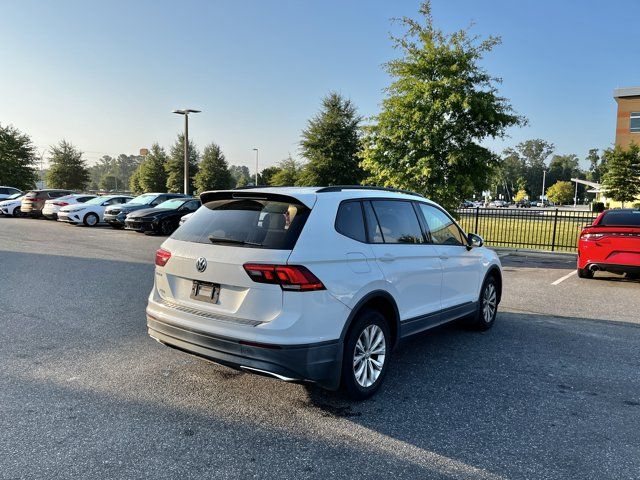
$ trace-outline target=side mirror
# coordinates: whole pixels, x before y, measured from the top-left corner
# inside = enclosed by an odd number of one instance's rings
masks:
[[[469,233],[467,239],[468,245],[470,248],[477,247],[481,247],[484,245],[484,241],[482,237],[478,235],[473,233]]]

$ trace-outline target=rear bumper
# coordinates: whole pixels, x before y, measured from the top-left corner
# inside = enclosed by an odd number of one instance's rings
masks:
[[[593,269],[597,271],[603,271],[620,274],[628,273],[635,274],[640,274],[640,265],[628,265],[608,263],[598,262],[586,263],[585,267],[578,267],[580,268]]]
[[[198,331],[175,325],[155,317],[147,313],[148,332],[151,337],[168,346],[212,361],[226,366],[293,382],[314,382],[325,388],[337,389],[340,383],[341,345],[338,340],[334,341],[303,345],[271,345],[246,342],[236,338],[224,337]]]

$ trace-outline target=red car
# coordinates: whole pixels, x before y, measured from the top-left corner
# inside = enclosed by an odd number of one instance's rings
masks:
[[[577,269],[579,278],[592,278],[595,271],[605,271],[620,274],[626,273],[630,277],[636,278],[640,276],[640,209],[617,209],[603,211],[591,225],[584,228],[580,235],[578,243],[578,254]]]

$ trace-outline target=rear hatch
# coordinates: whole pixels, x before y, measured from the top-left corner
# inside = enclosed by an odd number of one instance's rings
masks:
[[[310,213],[313,202],[305,199],[309,206],[296,198],[277,194],[266,194],[259,192],[213,192],[203,195],[203,206],[163,244],[163,249],[170,252],[170,258],[164,266],[157,269],[156,284],[158,292],[166,306],[178,308],[198,315],[231,320],[247,324],[256,324],[272,320],[281,312],[283,303],[283,290],[278,284],[256,282],[248,275],[245,264],[285,265]]]

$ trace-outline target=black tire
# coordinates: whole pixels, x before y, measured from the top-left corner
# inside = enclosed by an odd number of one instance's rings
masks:
[[[124,227],[123,225],[115,224],[110,224],[110,225],[113,229],[120,230],[124,229]]]
[[[99,216],[94,213],[89,213],[84,216],[83,221],[84,225],[88,227],[91,227],[96,226],[99,222]]]
[[[354,321],[345,339],[341,377],[342,390],[351,398],[355,400],[363,400],[372,396],[379,388],[386,374],[391,352],[391,339],[390,330],[384,316],[376,310],[364,309]],[[359,347],[355,350],[359,340],[366,330],[375,335],[371,344],[375,348],[364,351]],[[356,377],[355,357],[362,350],[360,365],[365,370],[360,370],[365,377]],[[379,331],[383,336],[383,355],[371,352],[380,351]],[[370,375],[376,375],[375,380],[369,385],[362,385],[370,380]],[[375,368],[374,363],[382,363],[380,368]],[[374,344],[377,339],[378,345]]]
[[[471,319],[470,325],[473,329],[483,331],[490,329],[494,325],[497,314],[498,306],[498,289],[496,280],[493,275],[489,275],[485,280],[481,289],[476,312]]]
[[[593,271],[592,271],[587,268],[581,269],[583,268],[577,268],[577,273],[579,278],[587,279],[591,279],[594,275]]]
[[[638,273],[632,272],[628,272],[625,274],[625,278],[633,280],[637,280],[640,279],[640,274]]]

